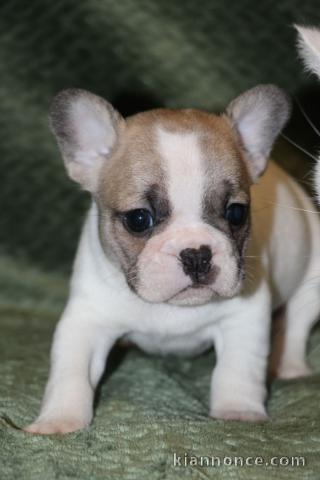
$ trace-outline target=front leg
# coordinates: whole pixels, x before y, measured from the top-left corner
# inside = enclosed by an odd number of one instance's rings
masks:
[[[51,367],[49,379],[46,388],[39,417],[30,425],[24,428],[25,431],[38,434],[66,433],[87,427],[91,422],[93,414],[93,402],[95,388],[104,370],[106,357],[117,338],[115,331],[107,327],[103,321],[102,314],[98,312],[90,305],[80,300],[71,299],[64,312],[55,332],[51,355]]]
[[[266,285],[258,290],[252,298],[243,298],[235,301],[235,309],[232,315],[222,320],[216,342],[217,364],[213,373],[211,385],[210,416],[227,420],[258,421],[263,421],[268,418],[264,404],[266,396],[266,377],[267,361],[269,352],[271,313],[270,297]]]

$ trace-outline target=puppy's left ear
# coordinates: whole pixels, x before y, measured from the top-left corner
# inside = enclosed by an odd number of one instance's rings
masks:
[[[254,183],[263,173],[267,165],[268,158],[275,140],[289,118],[291,107],[290,100],[286,93],[274,85],[258,85],[238,97],[230,103],[224,115],[238,135],[243,151],[248,170]]]
[[[67,89],[59,93],[53,100],[50,113],[50,121],[52,130],[55,136],[63,158],[65,166],[70,178],[80,184],[84,189],[94,193],[98,187],[99,174],[102,166],[110,157],[118,146],[121,133],[124,129],[125,121],[115,109],[105,100],[87,91],[79,89]]]

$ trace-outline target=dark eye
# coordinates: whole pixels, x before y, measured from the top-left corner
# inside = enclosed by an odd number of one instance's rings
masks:
[[[247,218],[248,214],[248,207],[249,206],[238,203],[234,203],[230,205],[229,205],[226,210],[225,215],[226,220],[233,226],[235,227],[239,227],[244,224]]]
[[[123,219],[124,226],[131,232],[136,233],[142,233],[146,231],[154,226],[154,219],[150,211],[146,209],[136,209],[128,212],[124,214]]]

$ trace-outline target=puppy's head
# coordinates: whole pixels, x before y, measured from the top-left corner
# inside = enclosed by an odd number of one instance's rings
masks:
[[[51,122],[70,177],[92,193],[99,210],[99,235],[106,254],[114,256],[121,267],[131,288],[143,299],[150,302],[166,302],[182,305],[202,304],[214,298],[230,298],[240,290],[244,274],[244,253],[250,230],[250,186],[264,171],[273,142],[288,117],[289,108],[286,95],[275,86],[267,85],[253,88],[233,101],[221,117],[197,110],[152,110],[124,119],[104,100],[90,93],[79,90],[65,90],[54,99],[51,114]]]

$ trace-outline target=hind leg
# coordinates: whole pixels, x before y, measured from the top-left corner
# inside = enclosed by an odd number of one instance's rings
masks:
[[[277,378],[287,379],[306,376],[313,372],[307,362],[306,355],[306,350],[309,334],[312,327],[316,322],[319,317],[320,309],[320,298],[319,271],[318,276],[310,277],[301,286],[294,295],[287,303],[284,314],[284,328],[281,340],[282,346],[277,373]]]

